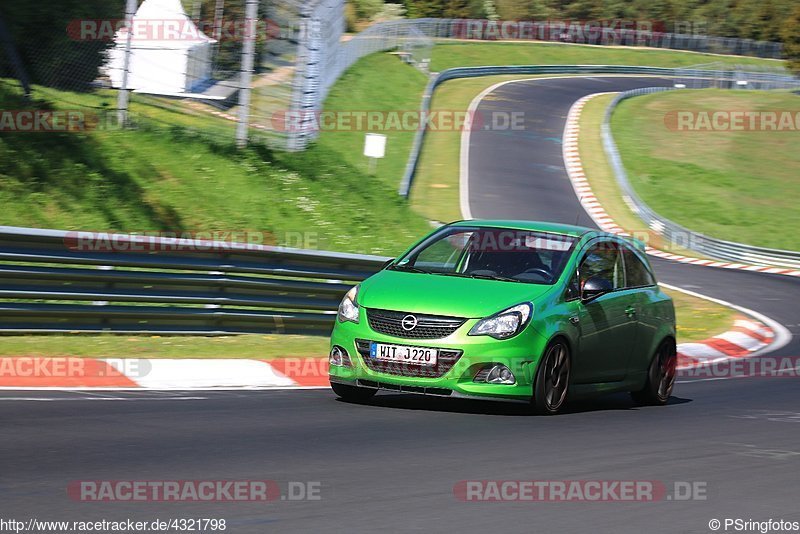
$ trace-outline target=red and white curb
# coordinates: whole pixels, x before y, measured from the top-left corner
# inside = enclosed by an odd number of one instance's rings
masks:
[[[141,358],[99,359],[68,357],[11,357],[0,359],[0,389],[78,389],[117,390],[126,389],[169,390],[240,389],[244,388],[261,389],[304,389],[328,387],[328,358],[285,358],[269,360],[229,359],[151,359]]]
[[[714,364],[733,359],[748,357],[772,344],[776,336],[774,331],[763,323],[743,317],[738,317],[735,321],[734,329],[699,342],[680,343],[677,347],[679,369],[688,369],[705,365]]]
[[[20,357],[0,358],[0,389],[107,390],[186,390],[237,389],[311,389],[328,387],[328,358],[288,358],[268,360],[228,359],[115,359]],[[781,335],[761,321],[743,316],[737,318],[732,330],[700,342],[678,344],[678,370],[685,370],[751,355],[775,343]]]
[[[612,219],[604,209],[594,194],[584,172],[579,154],[580,115],[586,103],[593,98],[610,93],[596,93],[584,97],[575,102],[568,113],[567,121],[563,137],[563,157],[568,175],[574,190],[585,210],[593,220],[598,227],[607,232],[624,236],[631,236]],[[646,252],[653,256],[690,264],[729,269],[733,269],[791,276],[800,277],[800,271],[782,268],[750,265],[695,258],[671,253],[647,246]]]

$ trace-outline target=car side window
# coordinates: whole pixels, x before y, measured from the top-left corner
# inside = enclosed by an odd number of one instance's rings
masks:
[[[585,282],[590,278],[597,276],[605,278],[611,283],[614,289],[619,289],[623,287],[624,270],[619,248],[616,243],[608,241],[603,241],[596,244],[589,248],[584,257],[579,269],[580,287],[582,288]]]
[[[655,280],[649,269],[633,250],[628,247],[622,247],[622,252],[624,260],[626,273],[626,287],[633,288],[651,286],[656,284]]]

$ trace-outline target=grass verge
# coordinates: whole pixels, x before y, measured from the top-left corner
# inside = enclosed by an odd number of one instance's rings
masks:
[[[678,343],[684,343],[704,340],[729,330],[733,325],[735,318],[740,314],[734,310],[716,303],[677,291],[665,289],[663,290],[673,299],[675,307]]]
[[[293,357],[323,357],[327,355],[329,338],[322,336],[278,335],[249,335],[212,337],[190,336],[133,336],[106,334],[99,335],[73,335],[22,336],[0,336],[0,357],[22,356],[27,357],[69,357],[104,358],[181,358],[266,359]]]
[[[376,111],[380,112],[417,111],[428,79],[422,72],[402,62],[395,56],[388,54],[374,54],[359,61],[334,85],[325,103],[325,111],[346,112]],[[398,186],[403,175],[416,131],[395,129],[388,131],[373,131],[387,136],[386,156],[377,162],[374,176],[369,174],[369,161],[363,154],[365,134],[373,130],[343,127],[335,130],[323,131],[317,144],[321,148],[340,155],[343,160],[363,174],[368,184],[377,184],[396,197]]]
[[[790,92],[734,91],[707,89],[680,91],[643,96],[622,102],[612,117],[612,129],[632,185],[643,200],[658,213],[692,230],[726,240],[768,247],[800,251],[800,236],[794,229],[800,227],[800,182],[796,179],[800,165],[800,137],[794,124],[792,130],[766,131],[735,129],[718,130],[700,129],[676,130],[676,122],[669,119],[686,110],[698,118],[704,113],[744,111],[749,112],[774,111],[791,113],[792,118],[800,112],[800,97]]]
[[[735,66],[765,66],[780,67],[784,62],[773,60],[734,56],[729,56],[637,47],[614,47],[553,43],[531,42],[509,42],[439,41],[433,49],[431,64],[432,70],[437,71],[452,67],[496,65],[572,64],[631,65],[665,67],[682,67],[712,63]]]

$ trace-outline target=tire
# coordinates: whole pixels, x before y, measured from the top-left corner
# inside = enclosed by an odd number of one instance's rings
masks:
[[[349,402],[362,403],[371,399],[375,394],[377,390],[376,389],[366,388],[331,382],[331,387],[334,393],[340,398]]]
[[[666,405],[673,390],[676,376],[677,356],[673,343],[667,340],[660,345],[652,359],[648,369],[646,383],[642,390],[631,392],[631,396],[636,403],[643,406],[649,405],[658,406]]]
[[[546,350],[536,374],[531,402],[533,412],[540,415],[553,415],[559,412],[567,397],[568,392],[571,367],[571,360],[568,347],[564,341],[558,340],[550,344]]]

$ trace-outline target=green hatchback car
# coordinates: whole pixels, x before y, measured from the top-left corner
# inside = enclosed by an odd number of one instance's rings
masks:
[[[569,397],[628,390],[639,404],[666,405],[673,388],[676,374],[675,314],[672,299],[660,290],[642,247],[620,237],[580,227],[536,222],[471,220],[457,222],[438,228],[384,268],[349,291],[340,304],[331,339],[330,380],[333,391],[342,399],[365,403],[380,389],[429,395],[528,402],[536,413],[555,414]]]

